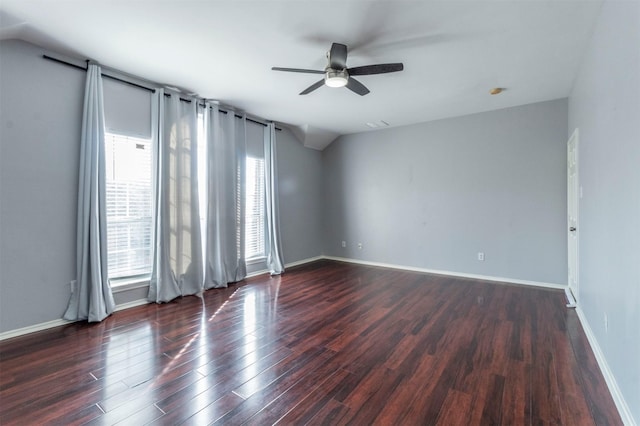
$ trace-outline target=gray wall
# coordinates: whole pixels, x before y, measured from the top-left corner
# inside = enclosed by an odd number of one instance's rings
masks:
[[[567,100],[557,100],[410,126],[343,136],[329,146],[323,153],[325,181],[325,226],[324,252],[328,255],[453,272],[562,284],[567,281],[566,210],[566,170]],[[485,252],[485,262],[477,261],[477,252]],[[357,242],[363,243],[362,251],[357,248]],[[347,248],[340,247],[343,240],[347,242]]]
[[[281,132],[277,132],[277,148],[280,218],[284,263],[290,263],[322,255],[322,152],[306,148],[297,141],[290,131],[285,128]]]
[[[640,266],[640,155],[640,2],[605,2],[592,39],[569,99],[569,131],[579,128],[579,180],[584,192],[579,206],[579,304],[603,352],[636,422],[640,422]],[[608,318],[608,332],[604,323],[605,314]]]
[[[67,305],[70,289],[68,284],[75,276],[75,250],[79,144],[85,73],[41,59],[42,50],[22,42],[4,41],[0,43],[0,207],[0,331],[6,331],[61,318]]]
[[[85,73],[41,58],[43,49],[20,41],[1,41],[0,46],[0,312],[0,333],[62,318],[68,301],[70,281],[75,278],[75,251],[79,145]],[[286,130],[278,133],[278,145],[282,235],[285,262],[292,262],[322,254],[320,245],[321,153],[301,146]],[[146,289],[135,289],[113,295],[119,305],[146,297]],[[261,270],[265,266],[253,265]]]

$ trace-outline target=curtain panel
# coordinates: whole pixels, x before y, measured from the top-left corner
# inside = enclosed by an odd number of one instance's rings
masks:
[[[82,124],[78,200],[77,234],[76,284],[72,292],[68,306],[63,316],[65,320],[87,320],[91,322],[101,321],[114,311],[115,305],[108,278],[106,210],[105,155],[104,140],[105,136],[103,91],[100,65],[89,64],[87,71]]]
[[[245,237],[245,194],[246,190],[245,173],[246,145],[246,119],[244,115],[238,120],[232,110],[223,115],[216,104],[206,103],[204,111],[204,131],[207,147],[207,200],[205,282],[205,288],[227,287],[228,283],[242,280],[246,275],[246,265],[244,253]]]
[[[282,255],[280,232],[279,211],[278,176],[277,177],[276,133],[274,123],[269,123],[265,132],[265,183],[266,191],[265,198],[266,212],[267,232],[265,246],[267,261],[267,267],[272,275],[282,274],[285,270]]]
[[[167,302],[179,296],[198,294],[202,293],[204,281],[204,272],[198,192],[198,157],[197,140],[198,130],[197,99],[190,99],[190,102],[181,101],[178,93],[171,93],[165,97],[165,91],[161,89],[157,91],[158,112],[157,129],[157,147],[155,204],[154,244],[153,264],[148,299],[155,303]]]

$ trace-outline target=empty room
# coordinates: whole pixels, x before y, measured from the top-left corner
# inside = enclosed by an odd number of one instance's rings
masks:
[[[637,425],[640,419],[640,1],[632,0],[385,1],[381,0],[238,1],[164,0],[1,0],[0,5],[0,425],[350,424],[355,425]]]

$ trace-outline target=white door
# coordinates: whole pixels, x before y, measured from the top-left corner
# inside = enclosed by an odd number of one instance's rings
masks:
[[[578,129],[576,129],[568,141],[567,146],[567,195],[568,203],[567,222],[568,244],[568,281],[569,289],[575,301],[579,301],[578,287],[579,283],[578,278],[578,201],[579,197],[578,168]]]

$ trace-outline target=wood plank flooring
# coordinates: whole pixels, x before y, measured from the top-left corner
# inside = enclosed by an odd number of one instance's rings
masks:
[[[574,310],[566,309],[563,291],[494,283],[325,261],[319,261],[289,270],[281,277],[258,276],[224,289],[207,291],[202,299],[189,296],[164,305],[148,305],[118,312],[99,324],[78,323],[0,342],[0,425],[84,424],[291,425],[307,424],[400,425],[615,425],[622,424]]]

